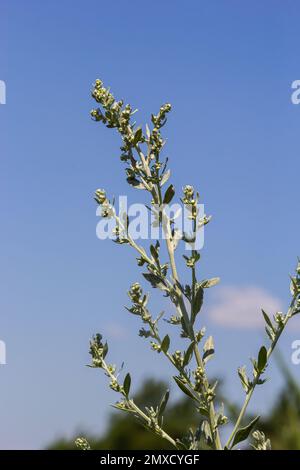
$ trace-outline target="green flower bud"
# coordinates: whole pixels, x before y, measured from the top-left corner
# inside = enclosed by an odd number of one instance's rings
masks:
[[[75,445],[81,450],[89,450],[91,449],[90,445],[86,439],[81,437],[75,440]]]
[[[142,295],[142,289],[139,283],[134,283],[131,287],[128,293],[129,296],[131,300],[135,303],[139,303],[140,299]]]
[[[102,205],[106,200],[106,194],[105,190],[101,189],[97,189],[95,192],[95,194],[94,198],[99,205]]]

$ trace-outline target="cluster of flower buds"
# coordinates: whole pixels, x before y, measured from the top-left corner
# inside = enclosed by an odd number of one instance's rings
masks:
[[[126,308],[129,312],[140,316],[144,323],[152,323],[152,318],[146,306],[148,301],[148,297],[143,292],[141,287],[139,283],[134,283],[129,290],[128,295],[131,300],[133,304],[131,308]]]
[[[136,281],[131,287],[128,293],[129,296],[133,303],[138,304],[139,304],[142,296],[142,289],[139,283],[137,282]]]
[[[151,149],[150,155],[150,159],[156,161],[156,165],[153,167],[156,172],[160,169],[161,163],[157,160],[164,143],[161,135],[160,130],[166,122],[167,119],[166,116],[171,110],[171,105],[168,103],[161,106],[158,115],[152,115],[151,118],[154,127],[149,137],[149,142]]]
[[[159,352],[161,352],[161,346],[158,344],[152,341],[151,342],[151,347],[154,351]]]
[[[154,432],[158,433],[159,434],[161,433],[161,429],[158,424],[158,412],[157,408],[156,410],[152,407],[145,407],[145,412],[146,410],[147,415],[150,419],[150,423],[149,424],[150,428],[154,430]]]
[[[92,339],[90,342],[90,348],[89,352],[92,357],[92,366],[95,367],[99,367],[101,368],[103,364],[103,360],[107,354],[108,348],[106,342],[104,345],[102,342],[102,335],[98,334],[96,334]]]
[[[269,439],[266,439],[265,435],[263,432],[259,431],[256,431],[252,433],[252,436],[254,440],[254,443],[253,448],[256,450],[271,450],[271,443]]]
[[[163,140],[161,136],[160,132],[158,128],[154,127],[151,134],[149,141],[150,141],[151,148],[150,159],[153,160],[157,159],[158,156],[162,148],[163,144]],[[157,166],[155,166],[156,171],[157,170]]]
[[[181,317],[176,315],[172,315],[167,322],[173,325],[180,325],[181,323]]]
[[[172,356],[174,360],[174,362],[179,368],[183,367],[183,356],[180,350],[176,350]]]
[[[152,115],[151,119],[153,124],[155,128],[160,129],[166,122],[166,116],[171,110],[171,104],[167,103],[160,107],[159,113],[156,115]]]
[[[81,437],[80,437],[75,440],[75,445],[81,450],[91,450],[90,444],[88,442],[85,438]]]
[[[110,383],[109,386],[112,390],[119,393],[123,393],[123,388],[118,382],[116,378],[113,378]]]
[[[103,82],[99,79],[96,79],[95,82],[94,87],[92,91],[92,97],[105,108],[109,109],[115,101],[114,97],[110,91],[103,86]]]
[[[278,327],[282,327],[284,325],[285,315],[281,312],[277,312],[274,316],[274,317],[275,322],[280,326]]]
[[[92,109],[90,114],[95,121],[101,121],[109,128],[117,128],[121,135],[123,140],[121,160],[127,161],[131,159],[131,149],[140,142],[145,141],[141,129],[134,130],[134,126],[130,124],[130,119],[133,113],[131,106],[128,103],[123,109],[123,100],[116,101],[111,92],[103,86],[103,82],[98,79],[95,82],[92,92],[92,96],[97,103],[101,104],[103,111],[100,108]]]
[[[194,190],[193,186],[189,185],[186,185],[183,189],[184,196],[183,201],[184,204],[193,204],[194,202]]]
[[[184,259],[186,260],[186,266],[190,268],[194,268],[196,264],[200,259],[200,254],[196,251],[189,257],[188,257],[184,255]]]
[[[195,387],[194,385],[195,391],[201,391],[203,385],[203,381],[205,374],[205,373],[203,368],[199,366],[193,373],[195,381]]]
[[[102,208],[101,216],[104,218],[109,218],[113,217],[115,213],[114,208],[110,203],[106,196],[105,190],[101,189],[97,189],[94,194],[94,198],[95,200]]]
[[[189,210],[190,214],[189,218],[192,220],[196,220],[198,214],[198,210],[197,206],[199,198],[199,193],[195,194],[195,191],[192,185],[186,185],[183,189],[184,196],[182,199],[182,203],[185,204],[186,208]]]
[[[123,109],[123,100],[118,101],[117,102],[111,92],[103,86],[103,82],[98,79],[95,82],[92,92],[92,96],[96,101],[98,103],[102,105],[103,113],[100,108],[91,110],[91,116],[96,121],[102,121],[109,128],[117,128],[120,133],[121,133],[124,143],[123,147],[121,147],[122,151],[126,153],[121,156],[124,157],[129,158],[128,153],[135,143],[135,139],[136,137],[130,124],[130,120],[132,113],[132,107],[128,104]]]
[[[220,414],[217,417],[216,422],[217,426],[222,426],[228,423],[228,417],[224,416],[226,415]]]

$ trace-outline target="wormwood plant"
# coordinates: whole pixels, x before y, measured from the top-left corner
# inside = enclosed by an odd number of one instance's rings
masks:
[[[217,284],[220,279],[197,280],[197,265],[201,256],[195,246],[196,233],[211,220],[205,216],[199,218],[198,207],[199,195],[191,185],[184,186],[180,204],[188,211],[193,228],[193,233],[179,235],[174,227],[174,218],[168,215],[165,206],[170,204],[175,194],[173,185],[167,185],[171,173],[167,166],[168,160],[163,160],[161,155],[165,144],[161,132],[171,108],[170,104],[162,105],[157,115],[151,115],[151,130],[146,124],[145,131],[131,120],[134,112],[130,105],[116,100],[110,91],[104,87],[102,81],[96,80],[91,95],[99,106],[91,111],[92,118],[117,131],[122,139],[121,160],[125,165],[127,181],[133,188],[141,189],[150,195],[150,211],[155,212],[155,220],[164,233],[163,241],[166,245],[167,261],[161,259],[160,241],[150,245],[148,251],[129,235],[130,220],[127,215],[121,219],[117,214],[114,203],[101,188],[95,191],[95,199],[101,210],[102,217],[115,220],[115,243],[129,245],[137,254],[137,264],[144,269],[143,277],[152,287],[161,290],[174,306],[174,314],[167,321],[171,328],[177,329],[179,335],[186,340],[186,349],[173,351],[169,334],[162,336],[160,332],[162,314],[154,318],[148,308],[149,295],[143,292],[141,285],[135,281],[128,293],[131,303],[127,310],[138,317],[143,325],[139,334],[150,341],[152,350],[165,356],[175,371],[174,380],[177,385],[195,404],[195,413],[199,414],[199,429],[188,431],[186,438],[180,440],[168,434],[164,427],[163,416],[169,397],[167,390],[158,406],[143,409],[139,408],[130,395],[131,377],[128,372],[123,381],[115,366],[107,362],[108,346],[99,333],[90,341],[91,367],[102,369],[110,381],[110,388],[120,395],[120,399],[114,406],[118,409],[133,414],[141,424],[179,449],[197,449],[206,447],[218,450],[233,449],[252,433],[252,447],[257,450],[271,450],[270,440],[260,431],[253,432],[259,420],[259,415],[249,423],[244,424],[243,419],[255,388],[265,382],[265,371],[272,353],[289,320],[300,311],[300,262],[298,264],[295,276],[291,278],[291,303],[286,313],[276,312],[272,319],[262,310],[269,345],[260,348],[256,358],[252,360],[252,375],[248,376],[245,366],[238,369],[238,375],[245,393],[244,403],[237,419],[230,428],[227,438],[222,442],[220,436],[220,428],[229,423],[222,406],[216,409],[217,384],[209,380],[206,369],[207,363],[214,354],[214,344],[212,336],[207,336],[199,318],[199,314],[203,305],[205,290]],[[183,285],[178,275],[176,250],[181,242],[190,244],[189,256],[184,255],[185,263],[191,274],[190,284]],[[86,439],[79,438],[76,443],[80,448],[89,449]]]

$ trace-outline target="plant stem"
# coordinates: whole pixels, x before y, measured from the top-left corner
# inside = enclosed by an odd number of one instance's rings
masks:
[[[247,408],[252,396],[256,386],[258,383],[263,371],[257,372],[254,380],[251,386],[251,389],[247,392],[244,403],[241,410],[234,427],[230,435],[226,444],[226,447],[229,448],[239,427],[246,412]],[[281,327],[277,332],[275,337],[271,344],[271,345],[267,352],[267,364],[270,357],[284,329],[292,315],[294,307],[295,302],[298,296],[294,296],[291,303],[283,323]]]
[[[222,445],[218,429],[216,425],[215,412],[213,401],[212,399],[209,404],[209,422],[215,449],[218,450],[222,450]],[[197,365],[203,370],[204,374],[203,382],[203,386],[205,393],[207,393],[209,389],[209,385],[205,370],[199,349],[197,343],[194,338],[194,351],[196,359]]]
[[[204,372],[204,376],[203,385],[206,394],[209,389],[209,384],[206,376],[204,367],[202,359],[198,348],[192,323],[188,315],[182,294],[178,289],[178,288],[175,284],[175,289],[177,289],[180,308],[186,325],[189,331],[191,341],[195,342],[194,343],[194,351],[196,359],[198,365]],[[165,230],[167,248],[174,281],[179,283],[179,277],[177,271],[173,245],[171,236],[170,223],[169,219],[165,220],[163,218],[163,226]],[[214,406],[212,400],[209,405],[209,422],[211,430],[214,446],[218,450],[222,450],[222,445],[220,439],[219,432],[216,426],[215,415],[215,411]]]
[[[127,400],[128,403],[133,409],[142,419],[148,423],[148,427],[154,431],[154,433],[159,435],[163,438],[167,440],[169,442],[177,449],[177,445],[174,439],[166,432],[159,426],[157,424],[157,431],[152,428],[152,423],[150,418],[132,401],[134,400]]]
[[[155,429],[153,428],[151,418],[146,415],[134,402],[131,398],[130,400],[123,392],[123,395],[127,404],[131,409],[133,411],[143,420],[147,422],[149,428],[152,429],[155,434],[157,434],[168,441],[177,449],[177,445],[174,439],[157,424],[156,425]],[[104,360],[102,360],[102,366],[108,377],[112,380],[118,380],[115,376],[110,370],[108,366]]]
[[[190,390],[190,392],[194,395],[194,399],[200,404],[201,402],[200,398],[193,394],[195,393],[192,384],[188,375],[185,371],[184,368],[177,365],[172,356],[167,352],[163,352],[164,354],[171,363],[186,380],[189,386]],[[161,345],[162,341],[156,329],[153,325],[149,323],[149,325],[154,336],[159,345]]]

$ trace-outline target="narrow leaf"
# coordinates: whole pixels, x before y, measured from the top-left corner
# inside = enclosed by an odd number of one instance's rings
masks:
[[[175,194],[175,190],[173,185],[170,185],[166,191],[165,195],[164,196],[163,203],[165,204],[169,204],[173,198]]]
[[[204,420],[201,426],[201,429],[204,435],[205,440],[208,445],[211,445],[213,440],[212,438],[211,429],[209,424],[207,420]]]
[[[208,288],[212,287],[216,285],[220,282],[220,278],[218,277],[214,277],[216,278],[213,278],[206,280],[202,282],[201,283],[201,287],[204,288]]]
[[[214,345],[212,336],[209,336],[204,345],[203,351],[204,349],[203,360],[205,364],[210,358],[211,358],[214,353]]]
[[[273,325],[269,317],[266,312],[262,309],[262,313],[266,323],[273,331],[273,328],[274,330]]]
[[[240,428],[239,428],[234,437],[231,447],[232,448],[237,444],[242,441],[246,440],[249,435],[251,431],[259,420],[260,416],[258,416],[252,420],[246,427]]]
[[[170,345],[170,339],[168,335],[166,335],[163,339],[162,343],[161,344],[161,350],[165,353],[167,353]]]
[[[189,346],[185,352],[183,362],[183,367],[186,367],[189,363],[192,357],[194,348],[194,342],[192,342]]]
[[[267,363],[267,348],[266,350],[265,346],[262,346],[260,350],[258,355],[258,359],[257,366],[259,371],[262,372],[264,369]]]
[[[168,171],[166,171],[162,177],[160,184],[162,186],[169,180],[171,172],[170,171],[169,169]]]
[[[154,274],[150,273],[143,273],[144,278],[151,284],[153,288],[159,288],[163,290],[167,290],[167,288],[160,277]]]
[[[158,415],[161,416],[164,412],[169,399],[169,394],[170,396],[169,390],[167,390],[163,397],[159,406]]]
[[[131,377],[129,373],[128,372],[124,380],[123,387],[126,397],[127,396],[129,395],[131,383]]]
[[[159,256],[158,251],[155,246],[151,245],[150,246],[150,250],[151,254],[156,262],[157,262]]]
[[[182,391],[184,393],[189,397],[193,399],[196,399],[192,392],[189,389],[178,376],[175,376],[173,377],[175,381],[178,386]]]
[[[249,384],[249,380],[247,376],[245,366],[238,368],[238,374],[241,381],[241,383],[245,391],[248,392],[250,383]]]
[[[194,319],[201,309],[203,302],[203,300],[204,292],[202,287],[199,287],[196,293],[193,304],[192,309],[192,315],[193,319]]]

